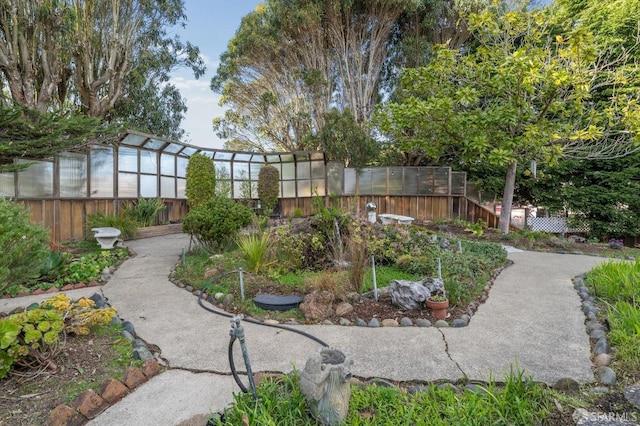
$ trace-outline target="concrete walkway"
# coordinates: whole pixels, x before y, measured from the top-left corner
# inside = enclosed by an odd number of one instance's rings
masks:
[[[354,360],[353,375],[363,378],[378,377],[397,381],[486,380],[491,376],[499,380],[516,363],[536,380],[551,383],[563,377],[571,377],[582,383],[593,382],[589,341],[578,296],[572,286],[572,277],[587,271],[607,259],[588,256],[511,251],[508,256],[515,263],[500,274],[492,287],[489,299],[478,310],[466,328],[376,328],[333,326],[295,326],[352,355]],[[133,322],[138,335],[149,343],[158,346],[170,369],[146,383],[92,421],[90,425],[112,425],[121,424],[154,425],[203,424],[212,413],[223,410],[240,390],[231,377],[227,358],[230,324],[229,319],[203,310],[197,303],[197,298],[169,282],[168,274],[189,242],[189,236],[177,234],[126,242],[138,255],[123,264],[101,290],[111,305],[117,308],[121,318]],[[320,347],[317,343],[298,334],[248,323],[244,325],[253,371],[288,372],[295,368],[302,370],[308,357]],[[32,296],[20,299],[0,300],[0,311],[8,311],[19,304],[25,306],[44,297]],[[96,288],[67,292],[71,298],[92,295]],[[244,364],[239,356],[235,365],[243,368]]]

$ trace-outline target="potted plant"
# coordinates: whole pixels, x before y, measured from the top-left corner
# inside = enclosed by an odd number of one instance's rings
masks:
[[[449,306],[449,301],[444,293],[440,294],[436,294],[432,295],[426,300],[426,304],[435,319],[438,320],[445,319],[447,315],[447,310]]]

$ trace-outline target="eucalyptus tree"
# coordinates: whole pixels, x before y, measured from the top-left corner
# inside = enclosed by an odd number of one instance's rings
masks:
[[[349,108],[357,124],[366,129],[368,120],[381,95],[380,90],[400,17],[423,6],[421,0],[269,0],[243,19],[240,27],[221,58],[221,63],[211,85],[212,89],[222,94],[221,104],[229,109],[225,116],[214,121],[214,126],[222,137],[230,139],[230,145],[236,148],[257,149],[305,149],[304,140],[311,140],[306,136],[317,134],[324,125],[324,117],[333,108],[342,111]]]
[[[162,135],[179,134],[179,122],[185,109],[184,103],[173,86],[168,85],[169,72],[180,65],[190,67],[197,78],[204,73],[204,66],[197,47],[169,35],[168,29],[185,21],[183,0],[3,0],[0,4],[0,50],[0,84],[8,88],[14,101],[29,108],[41,111],[75,111],[127,125],[131,123],[137,128],[162,123],[157,114],[166,115],[171,126],[159,126]],[[133,109],[130,105],[140,103],[144,108]],[[152,132],[159,128],[142,128]],[[163,101],[167,94],[171,102]],[[126,99],[125,105],[118,105]]]
[[[593,40],[582,28],[574,28],[565,35],[549,36],[549,10],[528,9],[525,4],[507,11],[497,7],[469,17],[470,26],[477,48],[465,54],[443,47],[435,49],[432,60],[425,66],[406,70],[402,77],[403,99],[380,108],[377,123],[389,136],[399,141],[407,151],[418,149],[435,157],[450,153],[464,162],[485,162],[506,169],[500,224],[502,233],[508,233],[518,163],[536,160],[552,163],[563,157],[576,158],[615,158],[637,151],[639,143],[640,111],[637,94],[624,93],[626,82],[633,77],[625,74],[626,70],[611,68],[611,62],[597,56]],[[609,91],[606,108],[591,101],[593,93],[605,88]]]

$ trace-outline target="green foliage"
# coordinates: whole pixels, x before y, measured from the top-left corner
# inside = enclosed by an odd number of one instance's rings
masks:
[[[117,248],[110,250],[102,250],[98,252],[89,253],[85,254],[74,260],[67,266],[65,272],[61,274],[54,284],[57,288],[65,284],[86,283],[93,281],[99,281],[103,270],[123,259],[128,255],[128,249],[124,248]]]
[[[131,205],[126,205],[123,209],[123,215],[130,217],[142,227],[150,226],[154,224],[157,214],[166,209],[166,206],[160,198],[139,198],[136,202]]]
[[[15,366],[36,370],[45,368],[53,356],[59,352],[60,336],[64,328],[63,315],[55,311],[39,308],[15,314],[0,320],[0,379],[5,377]]]
[[[31,222],[28,211],[22,205],[0,197],[0,247],[3,247],[0,251],[0,294],[4,294],[10,286],[28,285],[33,283],[39,276],[49,259],[49,236],[47,230]]]
[[[261,202],[262,208],[269,214],[271,213],[278,203],[280,180],[278,169],[271,165],[267,164],[260,169],[258,180],[258,196]]]
[[[0,173],[24,169],[30,165],[23,164],[19,165],[13,164],[15,158],[39,159],[48,158],[60,151],[79,147],[89,138],[107,134],[114,131],[102,126],[99,119],[80,115],[68,115],[57,113],[42,113],[17,105],[9,106],[4,102],[0,102],[0,126],[3,130],[0,134]]]
[[[190,157],[186,171],[186,196],[190,208],[196,208],[201,205],[215,195],[216,181],[215,168],[212,159],[204,154],[198,153]]]
[[[237,237],[237,242],[238,246],[243,253],[248,266],[248,270],[254,274],[258,274],[266,268],[267,268],[275,262],[268,257],[271,240],[271,235],[269,231],[262,231],[260,232],[252,232],[241,234]]]
[[[238,232],[241,228],[249,225],[252,220],[253,212],[248,208],[226,197],[213,196],[206,201],[190,211],[184,218],[182,223],[183,231],[190,234],[195,237],[204,248],[211,252],[220,252],[229,247],[233,242]]]
[[[363,293],[365,281],[365,274],[369,261],[368,241],[366,232],[361,228],[357,222],[353,222],[350,227],[350,232],[346,242],[346,254],[350,265],[348,269],[350,290],[359,294]]]
[[[111,227],[119,229],[121,232],[121,237],[124,239],[131,239],[136,237],[138,233],[138,223],[133,218],[126,214],[114,214],[116,213],[107,214],[103,212],[96,213],[87,215],[87,228],[86,233],[87,239],[93,239],[93,235],[92,228],[107,227]]]
[[[613,303],[618,301],[632,303],[640,299],[640,291],[638,285],[640,281],[640,259],[637,259],[633,262],[610,261],[597,266],[588,273],[585,280],[585,284],[590,288],[593,295]]]
[[[361,386],[352,385],[348,416],[344,423],[351,425],[430,425],[441,426],[461,423],[462,418],[465,425],[478,425],[493,424],[526,426],[536,424],[547,424],[554,397],[543,384],[537,383],[516,368],[512,368],[499,385],[493,378],[477,392],[468,391],[459,393],[447,386],[430,385],[423,391],[411,393],[401,389],[373,385]],[[225,424],[233,425],[242,424],[245,415],[249,424],[272,425],[313,425],[318,424],[312,417],[306,403],[306,399],[300,390],[299,379],[296,373],[291,375],[263,381],[256,389],[261,403],[254,402],[250,393],[237,394],[232,404],[225,412]]]
[[[615,348],[616,358],[621,361],[624,365],[635,369],[640,368],[640,356],[638,349],[640,346],[640,310],[636,301],[635,303],[620,301],[612,305],[609,305],[607,318],[610,326],[610,331],[608,335],[611,343]],[[637,297],[637,301],[640,297],[640,291],[636,291]]]
[[[361,169],[377,158],[380,150],[378,144],[368,133],[365,129],[358,125],[350,109],[340,111],[333,109],[324,115],[325,124],[321,130],[317,135],[310,135],[307,141],[305,142],[307,146],[316,146],[325,153],[327,160],[336,160],[344,162],[345,166]]]

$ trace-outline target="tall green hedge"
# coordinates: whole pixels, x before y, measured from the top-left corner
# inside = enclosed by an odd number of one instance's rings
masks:
[[[279,183],[280,179],[278,169],[271,165],[266,165],[260,169],[258,180],[258,194],[262,207],[269,215],[276,206],[278,202],[279,188]]]
[[[200,153],[192,156],[189,160],[186,171],[186,195],[188,204],[190,208],[195,208],[214,196],[215,192],[215,167],[212,159],[205,155]]]

